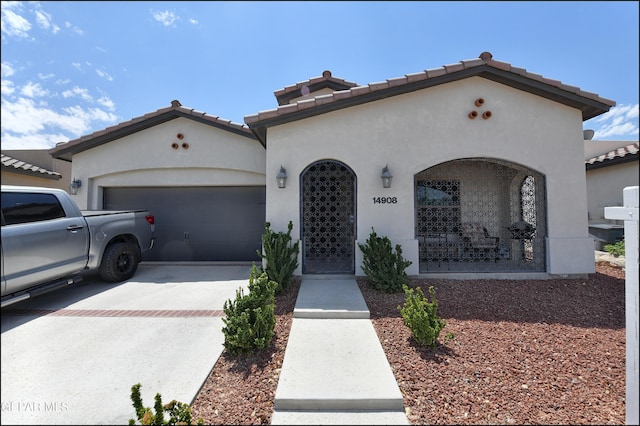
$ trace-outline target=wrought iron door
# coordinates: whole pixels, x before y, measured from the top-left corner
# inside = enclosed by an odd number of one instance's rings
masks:
[[[302,251],[303,267],[303,273],[354,273],[355,267],[355,175],[347,166],[340,162],[329,160],[323,160],[308,167],[302,174],[302,203],[302,228],[303,246]]]

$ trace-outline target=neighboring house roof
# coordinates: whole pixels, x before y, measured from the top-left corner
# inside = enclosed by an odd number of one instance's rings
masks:
[[[154,126],[180,117],[187,118],[250,138],[255,140],[256,138],[248,127],[244,124],[237,123],[190,108],[184,107],[178,100],[173,100],[170,106],[132,119],[68,142],[59,144],[48,152],[55,158],[70,161],[73,155],[106,143]]]
[[[624,146],[595,157],[593,157],[585,161],[586,166],[586,170],[590,170],[639,160],[639,143],[636,142],[631,144]]]
[[[37,177],[48,179],[57,180],[61,179],[62,175],[60,173],[43,168],[12,157],[1,153],[0,160],[3,171],[6,171],[21,174]]]
[[[581,110],[584,121],[604,113],[615,105],[615,101],[603,98],[597,95],[563,83],[513,66],[508,63],[494,60],[491,53],[484,52],[477,58],[460,62],[396,78],[392,78],[382,82],[371,83],[365,86],[357,86],[278,107],[251,115],[245,116],[244,120],[262,143],[266,145],[266,128],[277,125],[381,99],[475,76],[486,78]],[[322,75],[326,79],[332,78],[330,72]],[[317,85],[319,82],[317,78],[308,81]],[[304,83],[298,83],[295,87],[301,89]]]

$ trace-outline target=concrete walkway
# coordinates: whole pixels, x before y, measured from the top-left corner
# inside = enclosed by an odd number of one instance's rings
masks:
[[[343,425],[356,424],[410,424],[405,414],[403,397],[398,386],[370,318],[368,308],[353,276],[304,276],[294,310],[293,320],[275,397],[272,424],[308,424],[339,424]]]

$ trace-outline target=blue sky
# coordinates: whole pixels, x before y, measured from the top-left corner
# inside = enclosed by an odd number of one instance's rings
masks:
[[[478,57],[484,51],[492,52],[493,58],[615,101],[617,105],[608,113],[585,122],[583,128],[596,130],[594,140],[638,140],[639,22],[638,2],[201,2],[49,2],[24,2],[2,1],[1,54],[1,144],[3,149],[34,149],[47,148],[169,106],[175,98],[188,107],[243,124],[245,116],[278,106],[273,91],[320,75],[329,69],[333,76],[364,85]]]

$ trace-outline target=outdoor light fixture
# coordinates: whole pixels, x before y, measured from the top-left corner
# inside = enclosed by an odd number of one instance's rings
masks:
[[[276,177],[278,188],[285,188],[286,184],[287,176],[285,168],[281,166],[280,170]]]
[[[70,192],[72,195],[76,195],[78,191],[78,190],[81,186],[81,181],[78,179],[76,179],[74,178],[69,186],[70,190]]]
[[[381,176],[383,188],[390,188],[391,186],[392,179],[393,177],[389,171],[388,166],[387,164],[382,170],[382,172]]]

